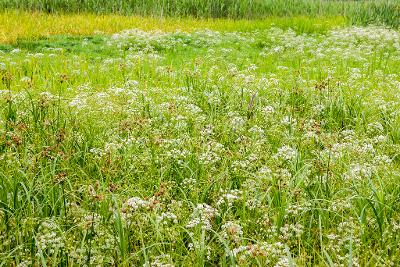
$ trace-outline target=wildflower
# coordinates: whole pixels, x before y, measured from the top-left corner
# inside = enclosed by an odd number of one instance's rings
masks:
[[[212,219],[217,216],[219,215],[216,209],[204,203],[197,205],[190,216],[191,220],[187,223],[186,227],[189,228],[193,228],[197,226],[201,226],[202,229],[207,230],[211,230],[212,228]]]
[[[263,109],[264,114],[267,115],[273,114],[275,112],[275,108],[271,106],[265,106]]]
[[[170,222],[176,224],[178,222],[177,217],[176,215],[170,212],[163,212],[161,215],[157,216],[157,222],[163,224],[163,225],[167,225]]]
[[[161,254],[163,255],[156,256],[152,261],[150,266],[153,267],[174,267],[175,265],[173,264],[172,257],[168,254]],[[143,265],[146,266],[146,265],[147,264]]]
[[[141,208],[148,208],[150,202],[137,197],[131,197],[133,198],[129,198],[124,204],[124,207],[132,211],[135,211]]]
[[[228,205],[229,207],[232,206],[235,201],[240,199],[241,195],[242,195],[242,191],[235,189],[234,190],[230,190],[226,192],[220,196],[217,202],[217,206],[220,206],[224,204]]]
[[[238,243],[240,240],[243,234],[243,231],[241,226],[237,223],[230,221],[228,221],[221,226],[221,230],[223,231],[222,236],[223,238],[232,240],[236,243]]]
[[[350,165],[349,171],[343,176],[347,179],[358,179],[369,178],[371,177],[373,173],[373,169],[370,165],[366,164],[360,164],[357,163]]]
[[[288,160],[292,160],[296,158],[298,153],[297,154],[297,150],[289,146],[285,145],[278,149],[278,151],[275,155],[274,157],[278,159]]]

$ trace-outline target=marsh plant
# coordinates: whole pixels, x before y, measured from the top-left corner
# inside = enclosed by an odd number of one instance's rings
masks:
[[[241,19],[261,19],[273,16],[283,17],[302,16],[316,17],[343,16],[349,19],[353,24],[362,25],[367,25],[371,23],[383,24],[395,27],[400,27],[400,4],[398,0],[144,0],[120,0],[116,1],[100,0],[0,0],[0,10],[13,9],[33,11],[39,11],[49,13],[85,13],[135,15],[145,16],[168,17],[222,18]]]

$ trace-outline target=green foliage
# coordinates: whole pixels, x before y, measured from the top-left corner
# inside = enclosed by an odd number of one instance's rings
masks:
[[[264,18],[268,16],[297,16],[301,15],[308,16],[347,16],[354,24],[365,25],[370,23],[379,24],[385,24],[394,27],[399,27],[400,23],[400,3],[395,0],[275,0],[145,0],[120,0],[116,1],[100,0],[0,0],[0,8],[7,9],[11,9],[36,10],[46,12],[60,12],[65,13],[74,12],[92,12],[101,14],[108,13],[115,13],[127,15],[135,14],[145,16],[193,17],[210,18],[257,19]]]

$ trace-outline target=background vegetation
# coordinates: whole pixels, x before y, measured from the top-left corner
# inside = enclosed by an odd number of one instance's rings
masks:
[[[268,16],[298,16],[302,15],[311,16],[346,16],[353,24],[364,25],[372,23],[377,24],[384,24],[395,27],[400,26],[400,1],[394,0],[350,1],[302,0],[211,0],[120,0],[116,1],[102,0],[0,0],[0,9],[16,9],[41,11],[51,13],[67,13],[88,12],[100,14],[114,13],[123,15],[162,16],[207,18],[256,19],[264,18]]]

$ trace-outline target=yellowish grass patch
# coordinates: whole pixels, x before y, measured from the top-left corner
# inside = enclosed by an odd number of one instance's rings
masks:
[[[322,31],[337,26],[346,24],[346,20],[342,17],[322,17],[318,18],[302,17],[271,17],[261,20],[246,20],[212,19],[176,18],[159,18],[132,16],[83,14],[49,14],[36,12],[12,11],[0,12],[0,43],[15,43],[19,38],[24,39],[35,39],[52,35],[64,35],[64,34],[81,36],[90,35],[100,32],[108,34],[131,28],[138,28],[144,30],[151,30],[174,31],[178,29],[189,32],[199,29],[207,28],[213,30],[225,31],[262,29],[274,25],[286,28],[291,27],[307,32],[312,31]]]

